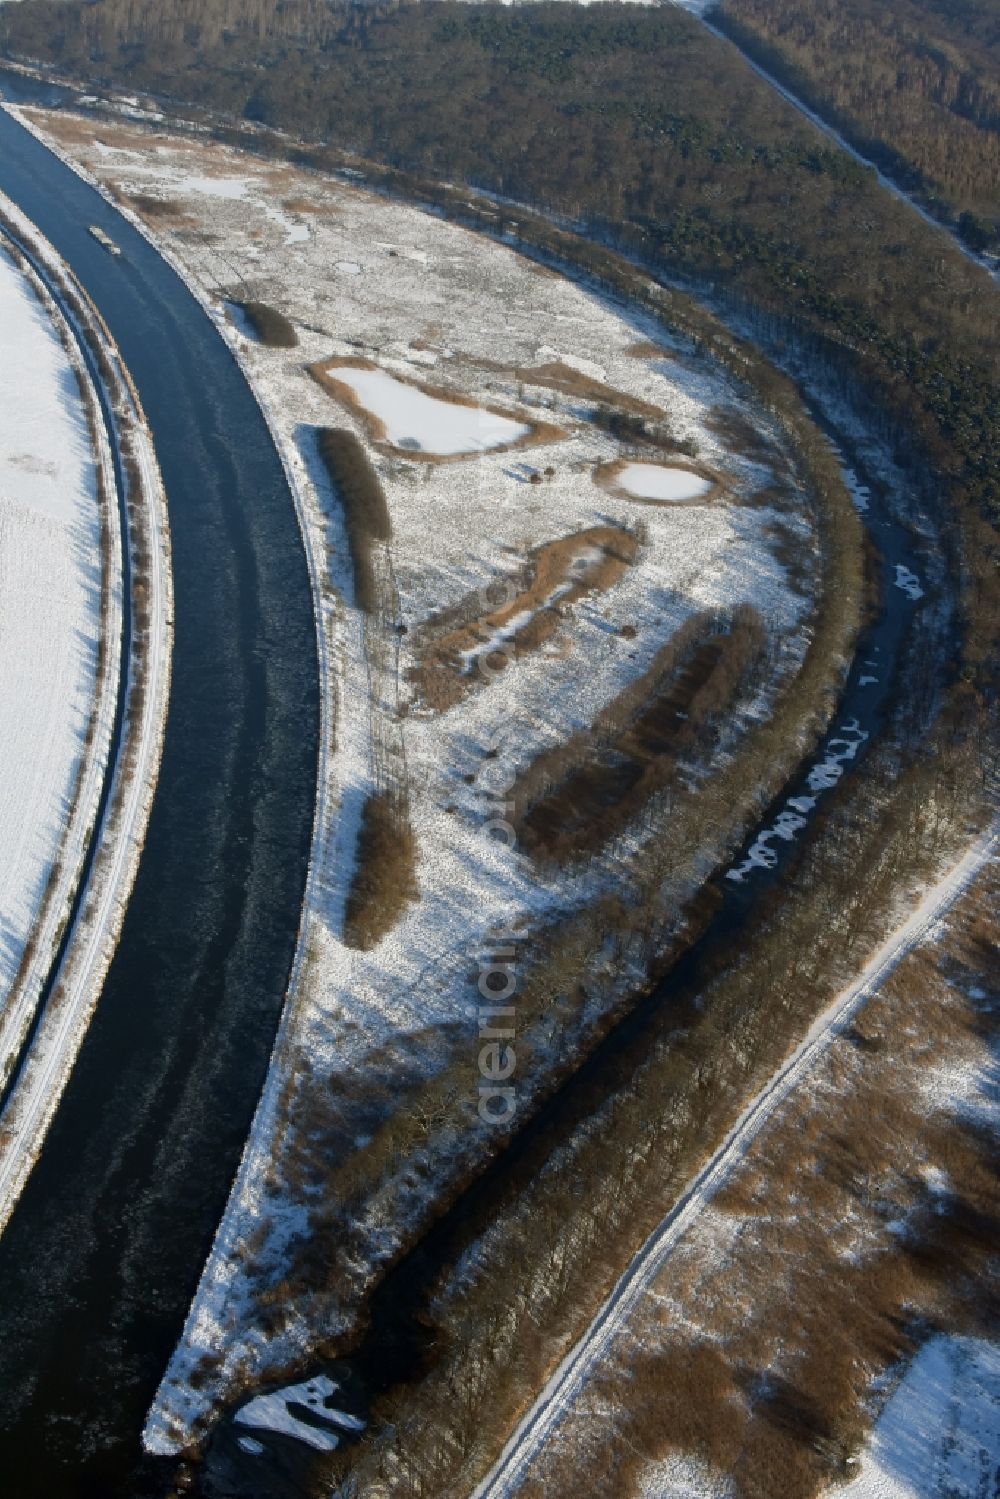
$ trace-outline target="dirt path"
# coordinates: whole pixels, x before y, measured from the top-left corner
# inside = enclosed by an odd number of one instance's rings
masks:
[[[771,1118],[906,955],[919,945],[1000,847],[1000,833],[995,826],[982,836],[944,877],[927,892],[910,917],[887,938],[859,975],[817,1018],[804,1039],[743,1110],[736,1123],[652,1234],[647,1238],[583,1336],[561,1361],[514,1431],[493,1468],[473,1491],[472,1499],[495,1499],[516,1494],[544,1443],[549,1439],[668,1260],[670,1253],[728,1180]]]

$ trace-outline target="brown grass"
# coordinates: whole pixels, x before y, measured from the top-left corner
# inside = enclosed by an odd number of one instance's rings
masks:
[[[538,548],[529,556],[525,577],[508,603],[466,622],[468,609],[481,607],[482,595],[477,592],[426,626],[414,642],[419,661],[411,674],[422,702],[437,713],[447,710],[488,679],[479,670],[462,671],[462,654],[474,649],[519,614],[530,613],[531,617],[510,639],[516,659],[538,650],[559,629],[563,609],[586,595],[606,592],[616,585],[636,557],[639,546],[638,536],[617,526],[597,526],[557,539]],[[591,548],[601,555],[580,572],[574,569]],[[555,606],[545,603],[556,588],[570,584]],[[494,664],[501,671],[507,658],[498,652]]]
[[[36,126],[52,137],[68,144],[93,145],[97,142],[119,148],[143,151],[148,150],[152,132],[137,125],[131,126],[105,121],[98,121],[62,110],[52,111],[28,107],[24,111]],[[171,139],[171,145],[181,145],[188,149],[194,148],[185,143]]]
[[[336,378],[334,370],[346,368],[376,370],[380,367],[373,361],[359,355],[318,362],[308,366],[308,372],[321,387],[362,422],[372,442],[398,456],[417,461],[436,463],[465,461],[482,455],[474,451],[450,455],[440,455],[424,451],[399,448],[388,440],[385,424],[364,406],[347,383]],[[499,444],[489,449],[491,453],[515,450],[561,441],[566,435],[558,426],[531,420],[526,416],[420,380],[393,372],[392,378],[419,390],[433,399],[468,408],[477,408],[528,426],[529,430],[525,436],[509,444]]]
[[[287,212],[302,215],[310,214],[331,217],[335,215],[337,211],[332,205],[323,204],[302,196],[292,196],[283,200],[282,207]]]
[[[347,946],[367,950],[374,946],[397,922],[407,904],[417,899],[416,860],[416,842],[409,820],[406,799],[399,795],[384,791],[369,796],[363,810],[356,853],[354,874],[346,905],[343,939]]]
[[[121,195],[122,201],[129,205],[141,215],[168,223],[172,227],[193,227],[197,221],[177,200],[159,198],[149,194],[134,193]]]
[[[662,408],[610,386],[559,361],[552,361],[536,367],[517,370],[517,378],[524,383],[548,388],[592,402],[604,404],[633,415],[656,421],[667,421],[667,415]]]
[[[745,606],[728,622],[709,612],[692,617],[661,647],[648,670],[599,713],[587,730],[537,757],[515,782],[511,794],[516,809],[514,821],[526,849],[534,855],[562,862],[594,851],[629,824],[654,794],[674,777],[680,757],[695,753],[732,706],[763,649],[765,634],[758,615]]]
[[[739,1499],[809,1499],[845,1473],[872,1420],[872,1379],[909,1360],[928,1331],[995,1336],[998,1289],[995,1250],[1000,1238],[1000,1186],[995,1169],[996,1140],[953,1113],[929,1110],[920,1086],[929,1064],[968,1057],[973,1066],[990,1066],[983,1040],[996,1031],[996,994],[985,1006],[965,1000],[962,987],[995,976],[992,949],[982,948],[981,931],[995,932],[998,880],[994,869],[964,901],[945,944],[913,953],[763,1135],[713,1207],[741,1225],[737,1236],[724,1232],[714,1253],[693,1237],[679,1247],[660,1281],[670,1305],[642,1314],[594,1393],[616,1409],[615,1430],[602,1429],[600,1452],[581,1420],[537,1472],[542,1491],[553,1499],[578,1493],[590,1473],[612,1473],[600,1492],[623,1499],[634,1493],[648,1463],[674,1452],[695,1455],[732,1480]],[[946,1174],[947,1189],[937,1193],[926,1184],[928,1167]],[[708,1353],[711,1364],[698,1380],[686,1372]],[[905,1236],[887,1230],[892,1220],[906,1220]]]

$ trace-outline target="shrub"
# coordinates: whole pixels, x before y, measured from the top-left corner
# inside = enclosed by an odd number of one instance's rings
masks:
[[[267,304],[256,301],[235,301],[234,305],[241,308],[259,342],[269,347],[282,348],[291,348],[297,346],[298,340],[294,327],[287,317]]]
[[[376,614],[384,604],[384,590],[379,586],[374,555],[376,544],[390,542],[392,534],[391,520],[382,485],[359,439],[350,430],[326,428],[320,429],[318,438],[319,452],[342,506],[354,579],[356,605],[367,614]]]
[[[363,810],[357,846],[354,874],[345,912],[344,939],[348,946],[367,950],[374,946],[396,923],[405,905],[417,897],[416,864],[416,842],[409,820],[406,798],[399,793],[381,791],[370,795]]]

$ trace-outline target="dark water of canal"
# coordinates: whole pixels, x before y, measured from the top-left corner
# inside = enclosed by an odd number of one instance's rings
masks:
[[[173,680],[162,767],[143,858],[118,949],[95,1016],[36,1168],[0,1245],[0,1492],[11,1499],[115,1499],[161,1493],[164,1476],[138,1458],[141,1424],[182,1323],[229,1190],[264,1075],[294,949],[313,814],[319,715],[314,624],[307,570],[291,495],[259,409],[223,341],[173,271],[115,211],[7,116],[0,113],[0,187],[26,211],[71,265],[105,317],[132,372],[153,431],[168,495],[176,595]],[[112,259],[86,231],[91,223],[101,225],[124,249]],[[5,73],[0,91],[15,92]]]

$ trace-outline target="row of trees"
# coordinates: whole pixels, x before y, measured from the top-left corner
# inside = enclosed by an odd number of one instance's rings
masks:
[[[962,232],[976,249],[1000,248],[1000,14],[987,0],[967,0],[950,6],[937,0],[831,0],[722,0],[718,21],[732,36],[791,83],[906,185],[944,202],[960,219]]]
[[[653,263],[732,285],[767,310],[802,318],[808,329],[848,350],[856,369],[871,374],[933,464],[954,475],[964,469],[968,498],[995,508],[1000,490],[1000,405],[997,377],[1000,306],[976,273],[880,189],[872,174],[824,141],[723,46],[681,10],[542,4],[514,8],[449,4],[321,11],[330,34],[308,43],[307,8],[268,1],[262,33],[241,10],[223,11],[218,34],[178,31],[173,0],[122,10],[121,0],[25,0],[0,9],[0,40],[8,51],[168,94],[415,172],[485,187],[571,218]],[[307,157],[323,166],[322,148]]]

